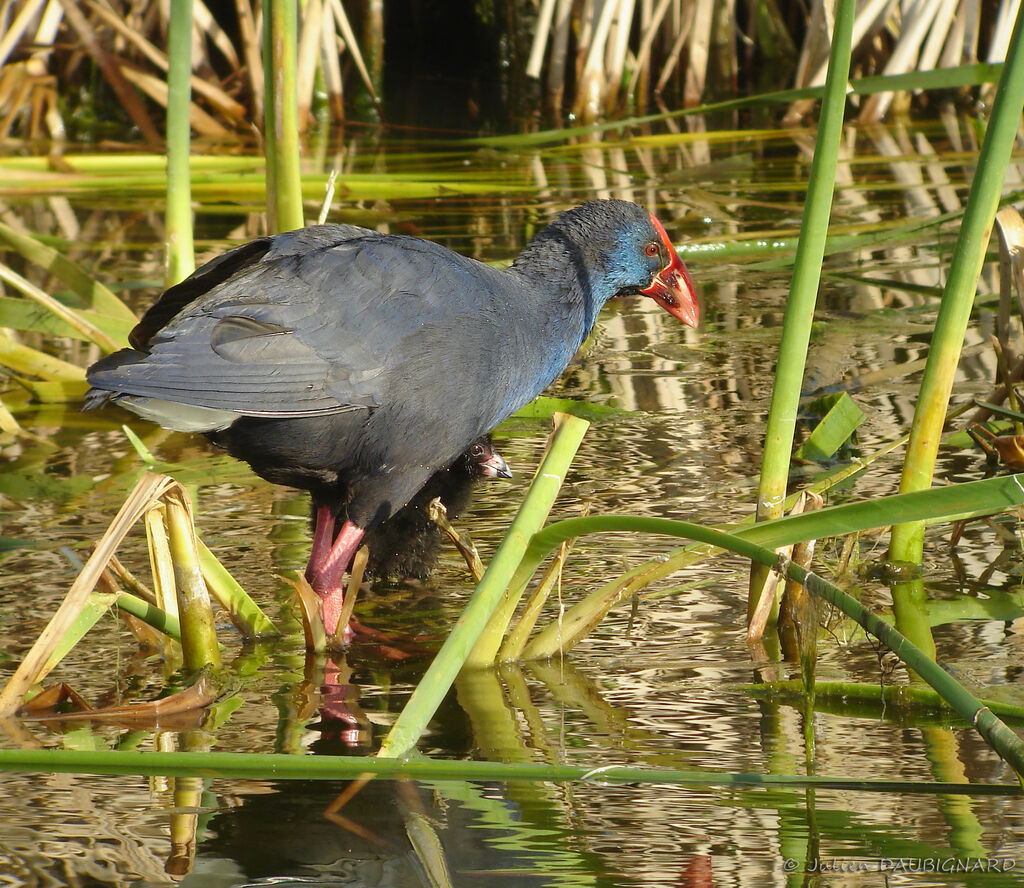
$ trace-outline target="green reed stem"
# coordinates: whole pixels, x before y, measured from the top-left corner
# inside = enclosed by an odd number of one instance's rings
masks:
[[[190,119],[191,90],[192,0],[171,0],[168,36],[168,93],[166,133],[166,170],[167,174],[165,286],[173,286],[194,271],[193,223],[191,200],[190,147],[191,130]]]
[[[756,515],[759,520],[780,517],[785,499],[795,425],[828,228],[845,107],[855,4],[854,0],[841,0],[837,8],[827,79],[789,297],[787,303],[765,439]],[[755,567],[751,570],[748,615],[752,613],[767,575],[766,569]]]
[[[586,420],[565,414],[556,414],[555,427],[549,447],[521,506],[469,602],[384,741],[378,755],[400,757],[411,750],[451,686],[456,676],[472,655],[483,656],[476,648],[477,642],[489,624],[532,537],[543,525],[589,424]],[[484,658],[485,665],[491,665],[504,633],[504,626],[488,645],[489,659]]]
[[[210,593],[223,607],[234,625],[245,638],[274,636],[280,634],[273,623],[251,597],[231,575],[201,539],[197,537],[196,541],[200,568],[207,587]]]
[[[266,176],[269,225],[273,231],[285,231],[302,227],[304,223],[299,160],[299,138],[297,120],[296,72],[297,68],[297,0],[263,0],[264,39],[265,125]]]
[[[814,710],[854,718],[862,717],[878,720],[904,717],[913,712],[915,726],[920,727],[929,724],[929,717],[934,718],[936,723],[948,724],[948,704],[931,688],[919,685],[886,684],[880,687],[878,683],[849,681],[818,681],[816,685]],[[734,686],[730,689],[743,692],[757,699],[798,706],[805,695],[801,679],[792,679]],[[1024,706],[983,698],[984,703],[999,717],[1018,725],[1024,722]]]
[[[839,536],[887,526],[893,521],[930,520],[954,520],[1000,512],[1024,503],[1024,474],[977,481],[829,507],[812,512],[729,528],[731,535],[773,549],[807,540]],[[523,653],[523,659],[543,659],[564,654],[602,620],[609,609],[647,586],[689,566],[698,556],[706,558],[709,548],[691,545],[671,552],[665,558],[640,565],[577,602],[533,638]],[[534,535],[517,571],[517,575],[532,576],[547,555],[565,540],[601,532],[655,533],[695,539],[679,521],[633,516],[602,515],[556,521]]]
[[[188,508],[179,493],[173,491],[166,494],[168,540],[173,561],[178,603],[182,650],[185,668],[192,670],[208,665],[219,668],[221,660],[210,596],[203,577],[197,551],[194,529]]]
[[[593,518],[569,519],[549,526],[535,536],[523,561],[523,568],[529,563],[536,565],[542,552],[573,536],[582,535],[583,526],[602,530],[659,533],[682,537],[721,548],[752,560],[801,584],[809,591],[831,604],[884,644],[936,691],[952,708],[972,725],[999,755],[1011,765],[1018,775],[1024,776],[1024,743],[986,706],[963,687],[941,666],[894,628],[837,587],[770,549],[743,537],[680,521],[630,516],[598,516]],[[750,536],[757,536],[756,531],[768,525],[756,525],[745,532]],[[822,513],[812,512],[800,517],[814,518]],[[780,519],[780,522],[797,522],[793,519]]]
[[[291,780],[343,780],[369,773],[379,777],[423,780],[580,782],[585,783],[668,784],[706,786],[756,787],[762,794],[765,787],[786,788],[813,786],[851,791],[929,795],[1018,796],[1021,788],[1015,783],[937,783],[918,780],[878,781],[854,777],[811,777],[800,775],[751,774],[613,765],[600,767],[534,762],[511,763],[488,761],[378,758],[361,756],[309,755],[214,752],[149,752],[67,749],[1,749],[0,772],[81,773],[104,775],[200,775],[210,777]]]
[[[902,493],[930,487],[947,407],[975,296],[1010,155],[1016,136],[1024,100],[1024,51],[1021,46],[1024,15],[1018,15],[994,101],[992,113],[982,145],[938,314],[915,411],[899,489]],[[894,526],[888,555],[892,561],[920,563],[923,555],[924,523],[917,522]]]

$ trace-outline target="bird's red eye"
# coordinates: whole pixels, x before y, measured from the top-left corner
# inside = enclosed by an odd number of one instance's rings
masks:
[[[652,257],[656,256],[660,253],[659,248],[655,243],[649,243],[645,248],[645,252],[647,256]]]

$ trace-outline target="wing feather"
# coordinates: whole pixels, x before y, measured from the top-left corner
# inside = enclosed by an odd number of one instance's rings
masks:
[[[90,369],[89,381],[96,389],[253,416],[290,418],[375,408],[387,403],[397,373],[445,372],[431,365],[444,361],[443,346],[452,336],[418,336],[424,329],[457,331],[471,317],[480,317],[481,303],[501,273],[425,240],[381,235],[351,226],[318,226],[263,240],[259,250],[240,248],[230,262],[221,257],[172,290],[145,315],[133,340],[145,345],[144,350],[127,349],[104,358]],[[157,330],[151,317],[164,319],[172,309],[176,312]],[[418,341],[426,351],[416,354]]]

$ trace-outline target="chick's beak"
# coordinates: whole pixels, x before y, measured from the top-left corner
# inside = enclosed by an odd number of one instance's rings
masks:
[[[639,291],[654,300],[670,314],[688,326],[697,327],[699,320],[699,305],[695,290],[687,268],[676,252],[664,228],[656,217],[651,214],[651,220],[658,233],[666,252],[670,257],[670,261],[653,279],[650,285]]]
[[[513,474],[506,461],[497,452],[493,452],[488,458],[480,463],[478,469],[481,477],[490,479],[497,478],[511,479]]]

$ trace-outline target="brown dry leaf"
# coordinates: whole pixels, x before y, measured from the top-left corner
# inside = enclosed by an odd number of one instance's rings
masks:
[[[110,723],[170,727],[199,726],[205,718],[203,710],[214,702],[217,696],[210,674],[204,670],[193,685],[175,694],[153,701],[92,709],[80,695],[63,683],[44,690],[20,713],[21,717],[42,721],[100,721]],[[76,707],[73,712],[56,712],[56,707],[69,703]]]
[[[325,651],[327,642],[326,634],[320,611],[320,598],[312,588],[306,578],[300,575],[292,581],[302,613],[302,621],[306,650]]]
[[[85,699],[66,683],[62,682],[43,689],[40,693],[27,702],[21,711],[21,715],[33,718],[37,717],[41,718],[52,717],[59,707],[70,706],[68,715],[92,710],[90,706]]]
[[[990,460],[999,462],[1007,467],[1018,471],[1024,468],[1024,435],[1008,434],[998,436],[982,425],[974,425],[967,429],[968,433]]]
[[[1024,468],[1024,435],[1004,435],[993,438],[990,442],[998,454],[1001,461],[1006,466],[1018,471]]]

